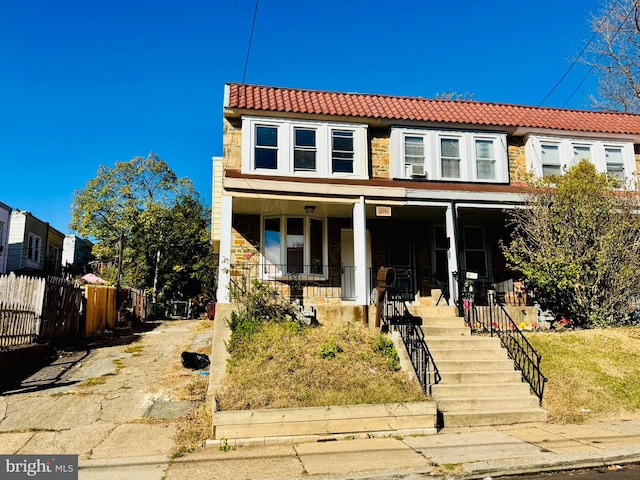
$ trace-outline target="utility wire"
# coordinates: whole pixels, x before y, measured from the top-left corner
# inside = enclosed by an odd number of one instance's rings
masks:
[[[259,0],[256,0],[253,18],[249,39],[247,51],[244,68],[242,80],[242,84],[246,83],[245,82],[246,75],[248,64],[253,37],[256,21],[259,3]]]
[[[603,56],[604,52],[601,52],[589,70],[578,85],[573,91],[567,100],[562,107],[564,107],[571,99],[575,95],[586,79],[594,69],[595,65],[599,63],[600,58]],[[630,10],[622,22],[619,24],[610,41],[612,42],[625,24],[629,18],[635,7],[631,6]],[[618,2],[616,0],[616,4],[614,4],[614,8]],[[609,13],[610,14],[613,9],[613,6]]]
[[[580,58],[582,57],[586,50],[593,41],[597,33],[598,32],[594,31],[590,39],[585,45],[580,53],[573,61],[569,67],[558,81],[544,98],[539,102],[538,107],[542,106],[544,103],[554,92],[565,79],[570,72],[577,63]],[[574,90],[569,98],[563,105],[563,107],[565,106],[577,91],[584,82],[593,69],[593,64],[591,68],[588,72],[575,90]],[[610,16],[612,12],[618,4],[619,0],[616,0],[609,10],[602,23]]]

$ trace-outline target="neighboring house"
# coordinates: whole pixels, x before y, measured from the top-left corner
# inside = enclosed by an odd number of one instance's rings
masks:
[[[0,274],[6,273],[8,254],[8,242],[9,230],[12,208],[0,201]]]
[[[89,263],[94,260],[92,253],[93,243],[88,240],[71,234],[65,236],[63,245],[62,260],[63,271],[75,275],[89,272]]]
[[[28,212],[13,210],[11,216],[9,234],[8,249],[9,253],[7,265],[7,271],[14,271],[18,272],[44,274],[47,263],[47,254],[48,238],[50,227],[48,223],[42,221]],[[60,249],[63,245],[60,241]]]
[[[45,259],[44,272],[46,275],[61,276],[62,272],[62,258],[65,236],[63,233],[47,224],[48,226],[45,249]]]
[[[217,303],[229,302],[230,282],[247,281],[247,275],[272,282],[308,305],[330,303],[348,306],[365,314],[379,266],[396,268],[398,289],[407,301],[427,297],[432,288],[440,288],[458,299],[458,280],[470,272],[512,286],[515,279],[508,271],[498,243],[508,237],[505,210],[521,205],[527,177],[559,173],[584,157],[594,162],[598,170],[632,181],[637,173],[640,144],[640,115],[556,109],[489,103],[330,92],[235,84],[228,84],[225,91],[223,168],[216,168],[213,241],[219,245],[220,263]]]

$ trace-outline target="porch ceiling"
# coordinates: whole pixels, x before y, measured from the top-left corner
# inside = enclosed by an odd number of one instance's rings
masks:
[[[233,211],[240,214],[267,215],[281,214],[290,215],[304,215],[308,206],[314,207],[313,216],[322,217],[352,218],[354,201],[347,201],[339,202],[320,199],[278,198],[234,197],[233,204]],[[366,207],[367,218],[371,219],[408,220],[442,220],[446,206],[424,206],[406,205],[396,202],[377,202],[368,200]],[[376,206],[386,206],[391,208],[391,217],[377,215]]]

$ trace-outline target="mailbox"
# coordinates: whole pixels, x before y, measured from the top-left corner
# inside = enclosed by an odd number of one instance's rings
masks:
[[[396,273],[394,268],[388,267],[380,267],[377,274],[377,286],[378,290],[382,292],[391,287],[395,284],[396,277]]]

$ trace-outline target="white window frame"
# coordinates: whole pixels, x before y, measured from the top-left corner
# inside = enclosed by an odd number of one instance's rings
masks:
[[[608,173],[606,153],[608,149],[617,149],[621,151],[622,164],[625,180],[629,186],[633,186],[635,182],[636,167],[633,141],[628,139],[613,140],[607,139],[572,137],[563,137],[547,135],[529,135],[526,140],[525,151],[528,171],[536,177],[543,177],[542,153],[541,145],[558,145],[558,151],[561,175],[577,162],[575,161],[574,147],[587,147],[590,151],[591,161],[599,173]]]
[[[278,176],[285,176],[339,178],[353,178],[364,179],[368,178],[367,145],[367,126],[362,124],[339,122],[326,122],[303,120],[245,116],[242,120],[242,172]],[[277,169],[255,168],[255,160],[256,126],[267,126],[277,128]],[[316,130],[316,166],[315,170],[294,169],[295,141],[295,132],[297,128]],[[332,131],[353,132],[353,172],[332,172]]]
[[[28,233],[27,254],[27,260],[37,265],[40,265],[42,257],[42,244],[41,237],[32,233]]]
[[[506,134],[501,132],[464,131],[420,128],[392,127],[390,138],[390,178],[462,182],[495,183],[509,183],[508,157],[506,143]],[[440,144],[442,138],[450,138],[459,140],[460,168],[460,176],[456,178],[442,176]],[[406,137],[422,137],[424,146],[424,176],[412,175],[405,157],[405,141]],[[477,173],[476,140],[493,141],[494,161],[494,179],[479,178]]]
[[[294,218],[300,218],[304,219],[304,227],[303,236],[304,240],[303,251],[303,272],[299,274],[299,279],[326,280],[328,276],[328,241],[327,222],[326,218],[307,215],[291,215],[283,214],[281,215],[263,215],[261,218],[261,242],[263,254],[261,252],[262,277],[268,279],[274,279],[286,277],[293,274],[286,271],[282,271],[279,267],[288,265],[286,252],[287,244],[286,238],[287,234],[287,219]],[[269,219],[279,219],[280,235],[280,249],[279,253],[280,261],[278,264],[272,264],[266,257],[264,253],[265,247],[265,221]],[[313,273],[308,270],[311,265],[311,220],[322,221],[322,274]],[[277,268],[271,268],[270,265],[274,265]]]

